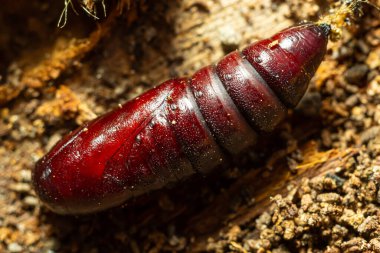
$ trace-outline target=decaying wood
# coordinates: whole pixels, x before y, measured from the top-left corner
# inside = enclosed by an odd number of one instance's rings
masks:
[[[87,38],[80,39],[76,38],[66,39],[68,38],[57,38],[56,43],[49,49],[45,49],[47,57],[40,60],[35,60],[35,58],[28,59],[30,66],[26,67],[17,83],[12,82],[3,84],[0,87],[0,105],[2,105],[17,97],[21,92],[28,88],[40,89],[46,86],[51,82],[61,77],[61,74],[71,68],[76,64],[89,52],[95,48],[101,39],[108,35],[114,24],[115,26],[115,19],[123,13],[119,8],[115,8],[110,14],[106,21],[99,25],[99,27],[89,34]],[[123,4],[127,4],[128,1],[122,1]]]

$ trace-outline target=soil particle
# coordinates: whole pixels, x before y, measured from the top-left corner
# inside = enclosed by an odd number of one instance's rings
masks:
[[[379,237],[380,235],[380,222],[379,217],[375,216],[368,216],[360,225],[357,229],[358,232],[363,235],[374,237]]]
[[[351,227],[355,229],[357,229],[362,222],[364,221],[364,217],[361,213],[357,213],[354,211],[350,209],[345,209],[342,215],[339,220],[340,220],[340,222]]]
[[[355,252],[365,252],[369,250],[370,248],[369,242],[368,244],[367,241],[362,238],[356,237],[358,238],[353,238],[350,240],[346,242],[343,242],[341,246],[343,251],[346,252],[354,253]]]
[[[9,252],[14,253],[18,252],[22,252],[23,250],[22,246],[18,245],[20,244],[14,243],[12,243],[8,245],[8,248]]]
[[[341,196],[339,194],[335,193],[325,193],[317,195],[317,201],[321,202],[332,203],[340,203],[342,200]]]
[[[371,249],[375,252],[377,253],[380,252],[380,239],[373,239],[370,241],[371,247]]]
[[[370,178],[378,171],[372,167],[378,162],[370,157],[377,157],[380,153],[376,153],[370,156],[366,153],[362,153],[358,156],[353,158],[341,168],[335,170],[337,175],[330,173],[307,180],[303,180],[296,193],[292,193],[285,198],[278,195],[273,198],[273,205],[271,210],[262,214],[256,221],[256,230],[260,232],[258,236],[256,233],[250,233],[244,236],[245,233],[243,229],[241,242],[255,252],[262,252],[263,250],[274,249],[287,242],[285,249],[294,252],[296,248],[298,252],[318,252],[322,249],[326,252],[373,252],[378,245],[380,223],[379,214],[380,210],[376,196],[378,190],[375,181]],[[268,214],[272,217],[269,223]]]
[[[350,68],[344,73],[344,77],[345,79],[348,83],[357,85],[361,86],[365,84],[366,83],[366,79],[369,69],[369,67],[365,64],[359,64]]]

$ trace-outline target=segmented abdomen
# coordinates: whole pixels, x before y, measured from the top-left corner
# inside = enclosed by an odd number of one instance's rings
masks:
[[[33,177],[36,190],[42,200],[55,211],[61,213],[84,213],[104,209],[121,203],[130,198],[179,180],[197,172],[205,173],[224,164],[225,156],[238,154],[254,144],[259,133],[273,130],[285,116],[288,108],[294,107],[302,97],[311,78],[325,53],[329,30],[327,26],[310,24],[287,29],[268,39],[252,44],[240,52],[235,51],[226,56],[214,66],[205,67],[198,71],[189,79],[181,78],[170,80],[77,130],[56,145],[36,166]]]

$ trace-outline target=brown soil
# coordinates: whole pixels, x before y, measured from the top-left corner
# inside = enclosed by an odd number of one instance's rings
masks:
[[[105,212],[81,217],[60,216],[52,213],[38,201],[30,183],[33,164],[64,135],[79,125],[111,109],[170,77],[189,74],[200,67],[214,62],[226,53],[305,19],[315,20],[330,7],[329,2],[290,0],[285,1],[217,0],[139,1],[133,4],[127,0],[107,1],[107,18],[103,18],[103,10],[100,2],[96,10],[100,20],[96,21],[73,0],[78,15],[69,7],[66,26],[61,29],[56,27],[65,1],[20,1],[3,1],[0,14],[0,252],[160,252],[164,251],[257,252],[380,252],[380,12],[370,7],[364,8],[364,15],[344,31],[341,39],[329,45],[328,55],[312,81],[311,88],[299,106],[274,134],[265,137],[260,150],[254,150],[233,162],[229,169],[205,178],[200,176]],[[95,10],[90,1],[82,1],[92,14]]]

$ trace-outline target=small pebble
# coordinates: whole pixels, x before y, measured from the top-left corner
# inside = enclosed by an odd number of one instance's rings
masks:
[[[7,248],[9,252],[21,252],[23,250],[22,246],[21,246],[17,243],[12,243],[10,244],[9,244]]]
[[[317,197],[317,201],[321,202],[334,203],[341,202],[341,196],[339,194],[335,193],[322,193],[324,194],[319,194]]]
[[[32,196],[27,196],[26,198],[25,196],[24,202],[26,205],[31,206],[37,206],[39,202],[37,198]]]
[[[348,69],[344,74],[344,77],[347,82],[353,84],[360,86],[364,86],[369,69],[367,65],[365,64],[357,64]]]
[[[17,192],[29,192],[31,189],[31,187],[29,183],[14,183],[9,186],[10,189]]]
[[[379,218],[376,216],[368,216],[370,217],[366,217],[364,221],[360,225],[357,230],[360,234],[368,234],[371,232],[376,230],[380,225]]]
[[[358,95],[354,94],[352,95],[346,99],[345,103],[347,106],[351,108],[352,107],[358,104],[359,103],[359,99]]]
[[[380,133],[380,126],[373,126],[363,131],[360,135],[360,143],[363,144],[364,144],[373,139]]]
[[[370,241],[370,242],[372,249],[374,252],[380,252],[380,238],[375,239],[377,238],[373,239]]]
[[[31,170],[24,170],[26,169],[20,171],[21,179],[26,182],[30,182],[32,177],[31,174]]]

